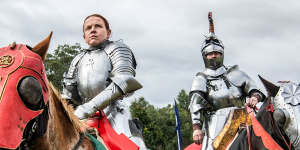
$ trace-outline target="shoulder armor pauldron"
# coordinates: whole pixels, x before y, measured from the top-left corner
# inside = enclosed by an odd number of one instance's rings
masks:
[[[136,69],[137,64],[135,58],[135,57],[130,48],[125,44],[120,41],[116,41],[109,43],[104,50],[107,54],[108,55],[110,60],[112,64],[113,62],[112,58],[113,56],[117,51],[118,50],[122,50],[123,54],[128,54],[132,56],[132,62],[133,60],[132,64],[134,69]]]
[[[192,85],[191,92],[196,91],[200,91],[206,93],[207,91],[206,82],[207,84],[207,77],[204,73],[200,72],[198,73],[197,73],[193,80]]]
[[[104,50],[108,56],[110,60],[112,67],[111,75],[110,79],[121,89],[124,94],[130,93],[143,87],[142,86],[134,77],[135,75],[136,62],[134,56],[134,55],[129,47],[123,43],[119,41],[109,43]]]
[[[234,67],[229,68],[225,74],[226,77],[229,81],[231,83],[235,86],[238,87],[243,87],[244,85],[244,90],[243,90],[246,94],[250,94],[251,91],[255,89],[258,90],[256,85],[254,81],[244,72],[240,70],[239,69],[237,65],[232,66]]]
[[[233,85],[237,87],[241,87],[244,83],[246,79],[247,81],[249,77],[243,72],[239,70],[239,69],[238,65],[233,65],[235,66],[230,67],[225,74],[224,74],[227,78]]]

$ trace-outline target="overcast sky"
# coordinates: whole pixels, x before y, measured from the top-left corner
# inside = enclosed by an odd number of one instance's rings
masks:
[[[209,11],[213,11],[213,18],[215,22],[215,33],[223,42],[225,46],[225,65],[231,65],[238,64],[240,68],[255,80],[259,87],[263,88],[257,77],[258,73],[267,79],[275,82],[279,80],[289,80],[298,82],[300,66],[300,41],[300,2],[296,0],[279,0],[275,1],[265,0],[184,0],[87,0],[13,0],[1,0],[0,7],[0,47],[6,46],[13,41],[33,46],[48,35],[50,31],[55,31],[50,46],[50,53],[59,45],[80,43],[83,47],[87,47],[82,37],[82,22],[85,17],[94,13],[99,13],[106,17],[110,23],[112,30],[112,40],[121,39],[132,48],[138,62],[137,79],[143,84],[144,88],[138,91],[135,96],[144,96],[146,100],[158,107],[166,106],[171,103],[181,89],[189,91],[194,75],[204,69],[203,61],[200,50],[201,44],[204,39],[204,35],[208,33],[208,24],[207,15]]]

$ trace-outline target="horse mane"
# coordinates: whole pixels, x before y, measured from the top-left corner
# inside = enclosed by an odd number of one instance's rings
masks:
[[[81,127],[84,125],[80,122],[80,121],[78,117],[74,114],[74,110],[72,105],[67,103],[66,99],[64,99],[62,98],[60,93],[59,92],[53,85],[50,81],[49,83],[49,88],[50,100],[51,100],[55,103],[61,106],[62,109],[63,107],[63,111],[67,117],[74,127],[75,130],[81,133],[82,133]]]

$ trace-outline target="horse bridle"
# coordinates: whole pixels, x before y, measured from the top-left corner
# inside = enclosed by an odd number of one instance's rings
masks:
[[[26,132],[25,136],[24,136],[20,145],[17,149],[18,150],[29,150],[29,141],[34,140],[32,139],[37,138],[42,136],[45,134],[46,130],[47,127],[44,127],[46,129],[41,129],[39,128],[44,128],[41,126],[40,127],[38,121],[43,121],[46,126],[49,119],[48,116],[45,120],[44,118],[46,117],[42,117],[46,115],[47,116],[49,109],[49,105],[47,104],[48,105],[44,105],[43,109],[45,110],[40,115],[35,118],[34,119],[30,126],[28,126],[28,130]],[[85,133],[80,133],[80,137],[78,141],[72,149],[73,150],[78,150],[79,147],[82,143],[85,136]],[[38,129],[42,130],[42,132],[38,132],[37,133]]]
[[[45,134],[46,130],[47,127],[38,126],[40,121],[44,123],[39,124],[47,124],[49,117],[45,118],[46,115],[47,117],[49,105],[43,105],[42,109],[44,109],[44,111],[38,116],[33,119],[32,122],[28,123],[31,125],[26,127],[23,136],[23,138],[20,145],[17,149],[20,150],[25,150],[29,149],[29,141],[31,141],[35,138],[37,138],[43,136]],[[37,130],[40,129],[39,131]]]

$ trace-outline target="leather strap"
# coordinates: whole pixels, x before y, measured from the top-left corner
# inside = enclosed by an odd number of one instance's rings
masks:
[[[249,150],[253,150],[252,147],[251,139],[249,127],[248,123],[248,119],[246,119],[246,126],[247,132],[248,142]],[[248,118],[248,114],[247,113],[246,118]],[[248,106],[247,105],[247,107],[248,107]]]

